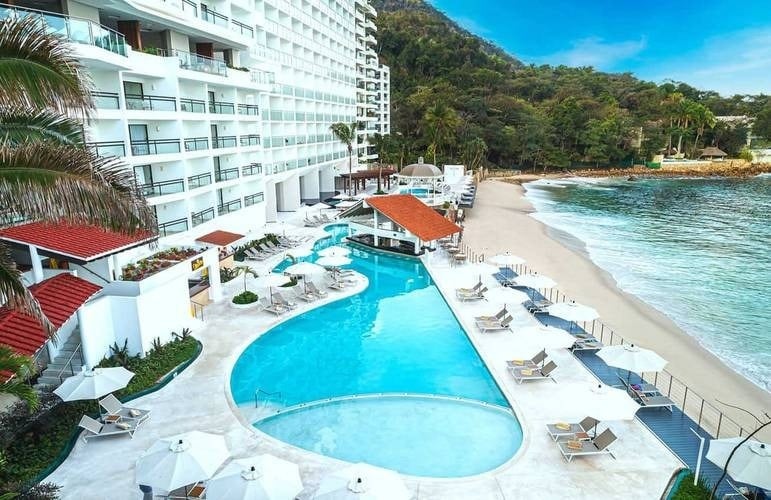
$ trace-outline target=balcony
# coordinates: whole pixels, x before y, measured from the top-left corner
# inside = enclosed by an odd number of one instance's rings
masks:
[[[238,114],[241,115],[257,116],[259,113],[259,105],[242,104],[238,104]]]
[[[200,18],[205,21],[218,26],[227,27],[228,25],[228,17],[211,10],[207,9],[202,9],[200,13]]]
[[[137,156],[180,153],[180,143],[179,139],[159,139],[155,140],[131,141],[131,151],[132,155]]]
[[[219,75],[222,76],[227,76],[227,66],[224,61],[215,60],[215,59],[179,50],[174,50],[174,54],[179,60],[180,68],[188,70]]]
[[[188,189],[194,189],[208,185],[212,184],[212,176],[209,172],[191,176],[188,177]]]
[[[220,137],[214,137],[212,140],[212,144],[213,148],[217,149],[235,147],[237,146],[236,136],[222,136]]]
[[[233,200],[223,204],[218,205],[218,215],[224,215],[241,209],[242,205],[241,200]]]
[[[219,114],[235,114],[235,107],[233,103],[227,102],[210,101],[208,104],[209,110],[210,113]]]
[[[139,186],[140,190],[145,197],[150,197],[161,196],[171,194],[179,193],[184,191],[184,182],[182,178],[176,179],[145,184]]]
[[[195,227],[211,220],[215,217],[214,207],[210,207],[199,212],[195,212],[191,213],[192,226]]]
[[[234,19],[233,18],[231,26],[231,30],[242,35],[250,38],[254,38],[254,32],[253,28]]]
[[[118,93],[104,92],[92,92],[92,96],[94,104],[97,109],[120,109],[120,104],[119,97]]]
[[[0,19],[12,17],[25,17],[29,15],[38,15],[47,27],[49,32],[63,37],[74,43],[94,46],[122,56],[127,56],[127,44],[123,35],[90,20],[73,17],[34,9],[19,8],[6,6],[0,6]]]
[[[87,147],[93,150],[96,155],[101,156],[113,156],[120,157],[125,156],[125,146],[123,141],[103,141],[99,142],[93,142],[87,143]]]
[[[196,137],[194,138],[188,138],[184,139],[184,144],[186,152],[194,151],[209,150],[209,141],[208,137]]]
[[[241,167],[241,175],[244,177],[255,175],[259,175],[262,174],[262,165],[259,163],[254,163],[246,165]]]
[[[126,110],[164,111],[169,111],[173,112],[177,110],[175,97],[163,96],[143,95],[125,94]]]
[[[233,168],[220,170],[215,171],[215,178],[216,182],[221,182],[239,178],[239,170],[238,166]]]
[[[206,101],[202,100],[187,98],[180,98],[180,108],[182,112],[203,113],[206,111]]]
[[[181,233],[188,230],[188,221],[185,217],[180,219],[178,219],[158,224],[159,236],[163,237]]]
[[[182,0],[182,10],[192,12],[192,13],[194,17],[198,17],[198,9],[197,4],[190,0]]]
[[[240,145],[245,147],[246,146],[260,146],[260,135],[252,134],[244,135],[240,136]]]
[[[264,201],[264,193],[260,192],[261,193],[255,193],[244,197],[244,206],[250,206]]]

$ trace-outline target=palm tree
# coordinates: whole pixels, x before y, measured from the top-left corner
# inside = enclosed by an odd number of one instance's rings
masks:
[[[337,122],[330,125],[330,130],[337,139],[347,147],[349,162],[349,196],[352,196],[352,164],[353,144],[356,139],[356,130],[357,126],[356,122],[351,123],[350,125],[343,122]]]
[[[440,101],[436,103],[430,108],[426,112],[423,119],[432,138],[432,142],[429,146],[429,151],[433,158],[433,163],[436,164],[436,155],[442,151],[442,145],[449,143],[453,137],[456,130],[460,124],[460,120],[455,110]]]
[[[38,402],[37,393],[33,387],[26,383],[26,379],[34,372],[32,361],[29,357],[18,354],[8,346],[0,345],[0,373],[8,373],[13,374],[11,378],[0,385],[0,394],[6,394],[14,396],[25,402],[33,410],[37,408]]]
[[[157,231],[154,215],[137,189],[131,170],[115,158],[99,157],[86,146],[80,119],[87,120],[93,108],[89,82],[68,41],[49,32],[43,21],[36,15],[20,19],[7,19],[0,21],[0,106],[0,226],[11,224],[19,220],[97,225],[111,230],[129,233]],[[22,281],[22,276],[6,246],[0,245],[0,293],[6,300],[5,305],[36,317],[53,337],[54,329]]]

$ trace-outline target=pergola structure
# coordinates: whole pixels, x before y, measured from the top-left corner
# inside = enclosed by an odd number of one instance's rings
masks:
[[[383,168],[381,169],[373,169],[357,171],[349,174],[347,173],[340,174],[340,176],[343,180],[344,184],[344,191],[347,192],[353,187],[353,194],[356,194],[360,190],[366,190],[366,182],[369,180],[381,178],[386,184],[386,189],[390,189],[391,183],[391,176],[397,172],[391,168]]]

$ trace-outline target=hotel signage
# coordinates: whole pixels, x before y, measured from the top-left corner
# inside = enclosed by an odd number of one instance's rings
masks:
[[[191,261],[191,267],[193,271],[195,271],[203,267],[204,265],[204,258],[201,256],[196,258]]]

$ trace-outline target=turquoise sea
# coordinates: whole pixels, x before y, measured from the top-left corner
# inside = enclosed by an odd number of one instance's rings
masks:
[[[593,261],[611,274],[622,289],[635,295],[669,316],[685,331],[756,384],[771,391],[771,176],[760,176],[748,179],[648,179],[633,181],[622,179],[600,179],[542,180],[527,184],[527,197],[536,209],[535,218],[580,240]]]

